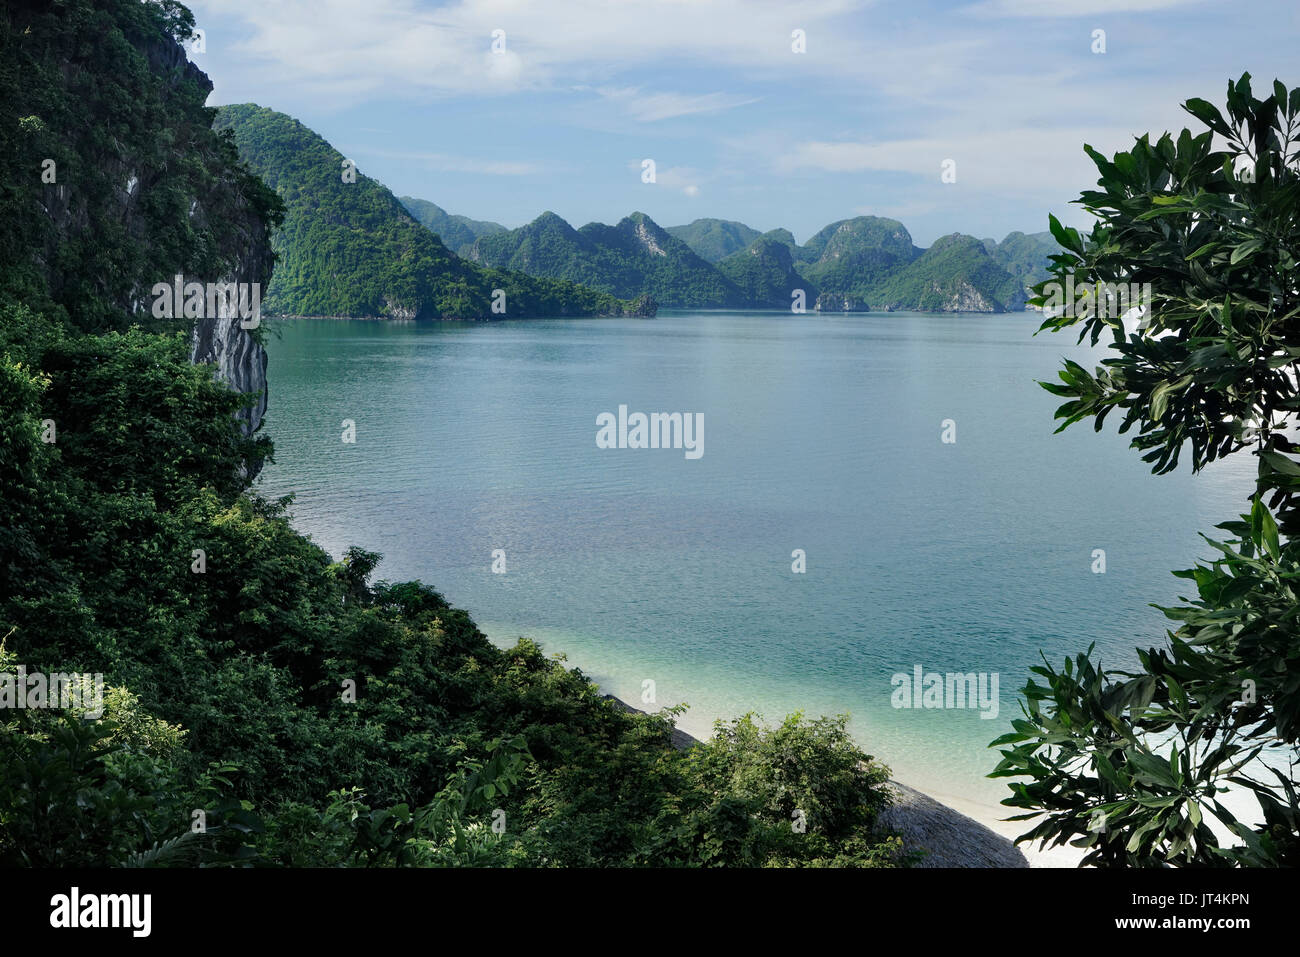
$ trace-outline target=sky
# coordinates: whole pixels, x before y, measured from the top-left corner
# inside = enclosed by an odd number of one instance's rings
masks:
[[[204,41],[189,56],[215,83],[209,105],[254,102],[298,118],[394,193],[427,199],[451,212],[519,227],[549,209],[577,226],[642,211],[665,227],[707,217],[738,220],[762,231],[785,226],[801,243],[830,222],[863,214],[900,219],[921,247],[953,231],[1000,239],[1012,231],[1044,231],[1049,212],[1078,227],[1090,218],[1070,202],[1097,180],[1083,143],[1109,154],[1128,147],[1137,135],[1199,126],[1178,105],[1192,96],[1222,104],[1228,79],[1250,71],[1259,90],[1275,78],[1300,87],[1300,0],[630,0],[190,0]],[[643,182],[644,160],[654,160],[655,182]]]

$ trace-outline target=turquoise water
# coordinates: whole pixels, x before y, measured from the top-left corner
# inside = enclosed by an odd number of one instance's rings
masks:
[[[278,451],[258,483],[268,497],[294,492],[296,525],[335,555],[352,543],[384,554],[380,578],[422,578],[466,610],[499,643],[528,634],[637,706],[691,705],[680,726],[703,735],[714,719],[756,710],[772,722],[797,709],[811,715],[847,712],[859,743],[916,786],[993,805],[1006,787],[983,777],[997,761],[986,745],[1018,714],[1015,692],[1042,651],[1055,661],[1096,641],[1106,665],[1132,664],[1134,645],[1158,643],[1166,619],[1147,603],[1173,604],[1188,584],[1168,574],[1209,551],[1196,534],[1243,511],[1253,463],[1228,461],[1200,475],[1151,476],[1124,438],[1083,425],[1053,436],[1055,399],[1033,383],[1054,376],[1062,354],[1088,363],[1087,349],[1062,336],[1033,335],[1037,317],[897,314],[829,317],[761,313],[672,313],[654,319],[423,324],[299,319],[270,323],[270,432]],[[704,455],[694,460],[673,449],[598,449],[596,418],[621,406],[635,412],[702,413]],[[998,675],[998,717],[982,718],[980,708],[894,708],[892,675],[923,670]],[[345,418],[356,422],[355,444],[340,441]],[[792,573],[793,550],[806,552],[806,573]],[[1105,549],[1106,573],[1094,574],[1094,549]],[[956,443],[940,441],[946,419],[955,421]],[[505,574],[491,571],[496,549],[504,550]],[[642,704],[645,681],[653,681],[655,702]]]

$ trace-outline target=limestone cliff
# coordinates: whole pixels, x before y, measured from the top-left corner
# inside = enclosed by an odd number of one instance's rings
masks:
[[[0,295],[44,311],[61,312],[71,326],[91,334],[141,325],[154,331],[188,333],[193,362],[211,363],[215,377],[255,399],[239,420],[248,434],[259,428],[266,408],[266,355],[257,336],[230,318],[171,319],[155,314],[153,288],[182,274],[186,282],[267,284],[273,262],[269,231],[283,213],[277,196],[239,163],[235,145],[212,129],[215,111],[204,105],[213,85],[178,42],[191,36],[194,21],[183,8],[125,0],[98,0],[79,18],[36,0],[9,0],[0,13],[0,154],[6,157],[6,214],[0,222],[0,249],[8,251],[6,267],[0,271]]]
[[[219,253],[227,269],[211,281],[269,284],[274,260],[265,218],[251,203],[243,191],[219,180],[213,190],[195,196],[189,214],[191,227],[203,233],[213,233],[213,218],[222,217],[225,234]],[[191,333],[191,359],[197,363],[212,363],[216,377],[237,391],[257,396],[255,404],[240,413],[241,424],[247,435],[259,429],[268,404],[267,355],[260,341],[236,319],[208,317],[196,321]],[[213,88],[210,79],[187,58],[183,47],[171,39],[148,46],[145,51],[151,67],[171,84],[190,83],[203,91],[204,100]]]

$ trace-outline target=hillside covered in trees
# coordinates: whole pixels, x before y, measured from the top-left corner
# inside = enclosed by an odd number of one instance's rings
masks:
[[[689,224],[667,228],[668,232],[685,243],[706,261],[716,263],[734,253],[744,249],[760,237],[760,232],[740,222],[706,218],[696,220]]]
[[[433,204],[407,198],[404,202],[428,228],[454,243],[467,258],[487,266],[515,270],[534,276],[568,280],[627,299],[646,293],[664,307],[790,309],[799,291],[808,310],[833,311],[910,310],[948,312],[1005,312],[1022,310],[1033,283],[1045,277],[1049,256],[1059,248],[1048,234],[1011,233],[1002,244],[959,234],[940,238],[929,250],[916,247],[905,226],[894,220],[866,215],[829,224],[800,246],[788,230],[776,229],[763,234],[742,223],[707,218],[665,229],[640,211],[611,226],[593,222],[577,229],[553,212],[546,212],[527,225],[507,231],[485,223],[468,243],[470,219],[449,216]]]
[[[474,220],[464,216],[450,214],[434,203],[403,195],[399,200],[406,210],[422,225],[437,235],[447,247],[462,256],[479,236],[507,231],[506,227],[494,222]]]
[[[548,212],[519,229],[479,237],[466,254],[473,261],[491,267],[510,269],[538,276],[568,280],[624,298],[647,294],[663,305],[714,307],[739,306],[747,304],[734,285],[681,241],[669,234],[643,213],[635,212],[612,227],[594,222],[576,230],[556,214]]]
[[[285,208],[284,223],[271,237],[279,262],[262,303],[270,314],[435,319],[527,318],[553,316],[612,316],[653,314],[653,305],[646,299],[634,304],[567,282],[475,266],[450,251],[436,235],[419,225],[386,187],[358,171],[322,138],[289,116],[248,103],[220,108],[214,128],[231,131],[242,161],[281,197]]]

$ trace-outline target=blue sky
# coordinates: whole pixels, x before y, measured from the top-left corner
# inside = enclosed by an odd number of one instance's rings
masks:
[[[1127,147],[1134,135],[1196,125],[1177,105],[1193,95],[1221,103],[1227,80],[1249,70],[1257,81],[1300,86],[1300,2],[1289,0],[813,0],[797,3],[756,0],[494,0],[197,0],[191,3],[207,49],[190,54],[216,84],[210,104],[253,102],[294,115],[396,193],[429,199],[451,212],[518,226],[551,209],[575,225],[614,221],[638,209],[667,227],[705,216],[740,220],[760,230],[788,227],[800,242],[834,220],[870,213],[900,219],[922,247],[951,231],[1000,238],[1012,230],[1045,230],[1048,211],[1081,226],[1087,218],[1069,202],[1097,178],[1082,143],[1110,152]],[[641,164],[648,157],[656,163],[657,183],[642,183]],[[956,182],[942,183],[943,161],[955,161]],[[505,30],[505,52],[493,53],[493,30]],[[791,50],[794,30],[804,31],[806,53]],[[1105,31],[1105,53],[1093,53],[1097,30]]]

